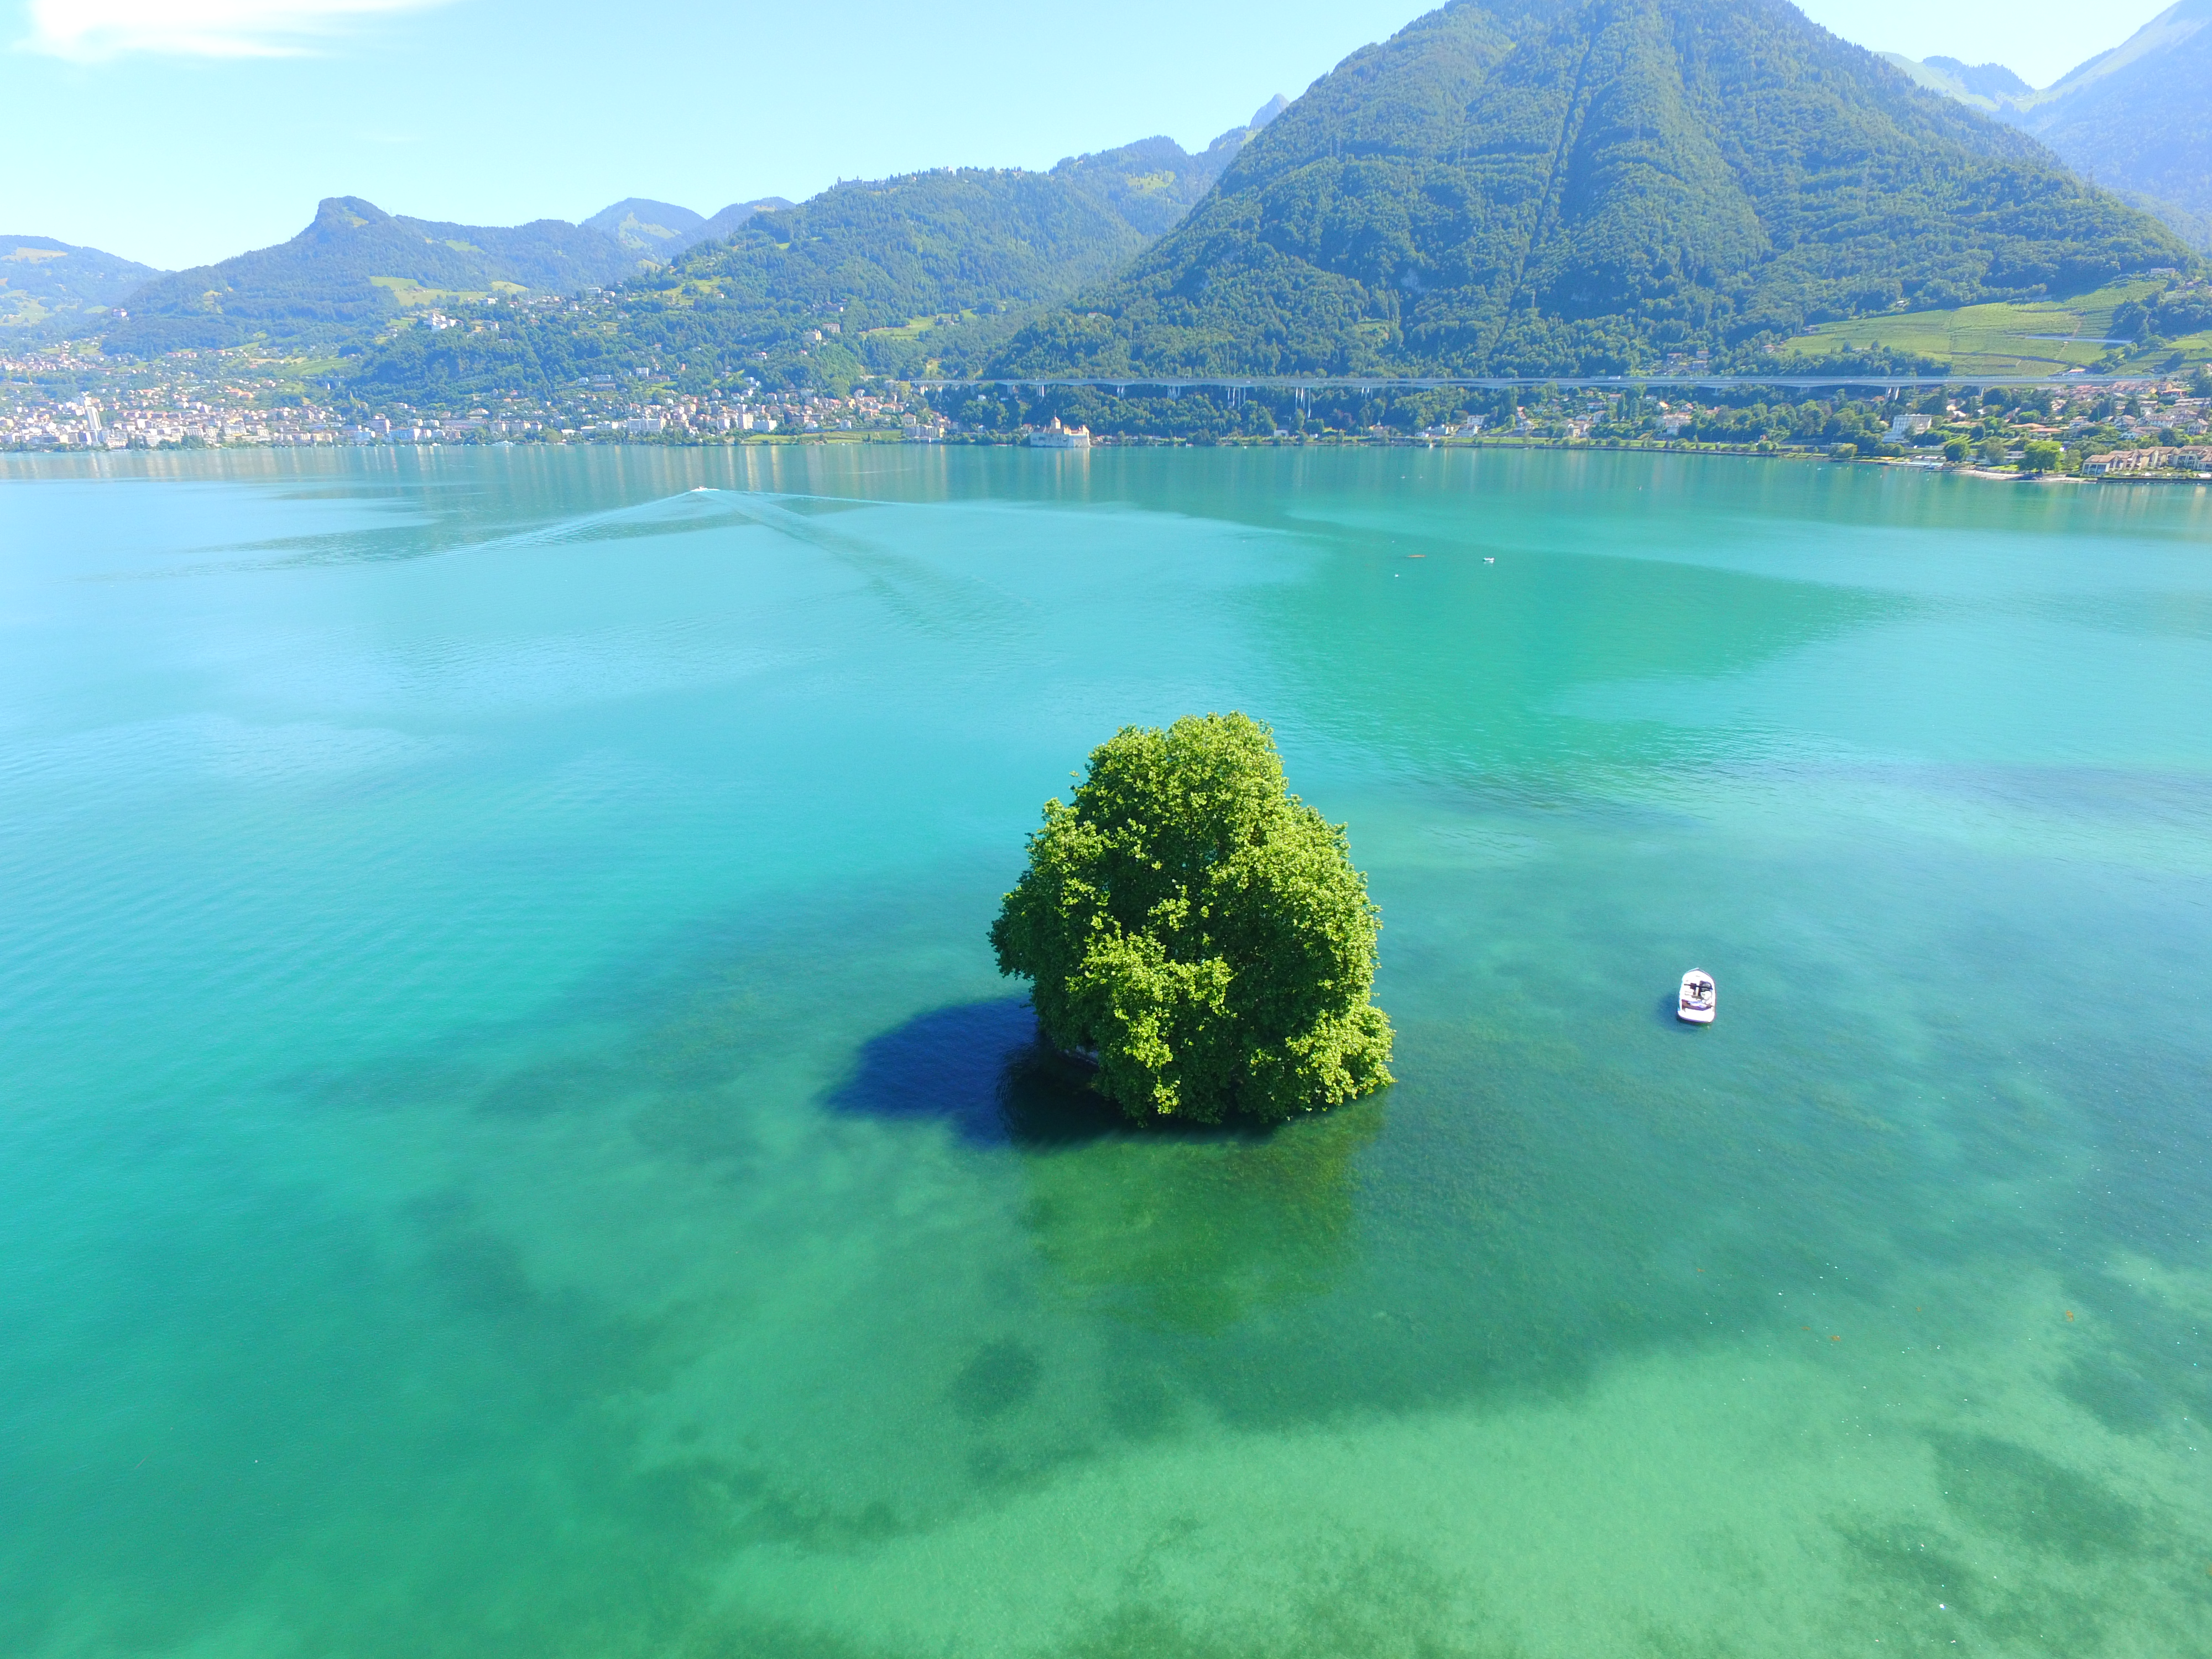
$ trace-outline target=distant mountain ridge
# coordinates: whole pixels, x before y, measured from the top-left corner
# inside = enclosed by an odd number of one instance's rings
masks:
[[[2094,55],[2045,88],[2037,90],[1994,64],[1962,76],[1954,59],[1931,58],[1920,64],[1893,53],[1889,58],[1922,84],[1975,106],[2034,135],[2064,161],[2098,182],[2143,199],[2199,248],[2212,247],[2212,0],[2180,0],[2114,49]]]
[[[2198,246],[2205,246],[2203,220],[2212,214],[2212,0],[2181,0],[2112,52],[2097,55],[2017,107],[2020,123],[2075,167],[2106,183],[2194,215]]]
[[[259,337],[278,345],[325,347],[357,342],[429,295],[520,290],[564,295],[617,283],[701,243],[731,234],[755,213],[792,205],[781,197],[732,204],[709,219],[673,204],[628,198],[578,224],[545,219],[512,228],[461,225],[392,215],[356,197],[325,198],[308,228],[288,242],[168,275],[86,250],[68,250],[68,266],[105,307],[128,301],[129,317],[102,325],[106,348],[120,355],[149,355],[176,349],[228,346]],[[16,238],[23,264],[33,259],[38,238]],[[94,281],[90,259],[113,274]],[[38,274],[51,285],[58,268],[46,267]],[[0,252],[0,277],[10,269]]]
[[[565,295],[641,280],[640,307],[663,306],[688,283],[730,290],[757,334],[768,316],[811,316],[834,289],[923,314],[987,305],[994,313],[1061,295],[1133,252],[1185,212],[1249,140],[1286,106],[1279,95],[1194,158],[1167,139],[1062,162],[1050,172],[942,168],[899,179],[839,185],[801,207],[780,196],[730,204],[709,218],[675,204],[634,197],[611,204],[579,224],[550,219],[510,228],[460,225],[392,215],[357,197],[325,198],[308,228],[288,242],[173,274],[134,266],[132,282],[110,284],[131,314],[98,323],[106,349],[127,356],[261,341],[282,349],[352,349],[427,302],[513,290]],[[716,264],[663,284],[652,273],[692,254]],[[788,228],[749,234],[757,220],[797,212],[810,228],[793,237]],[[744,240],[748,254],[725,255],[732,239]]]
[[[1876,54],[1924,88],[1954,99],[1988,113],[1996,113],[2012,99],[2033,95],[2033,88],[2012,70],[1994,62],[1972,66],[1957,58],[1940,56],[1917,61],[1901,53],[1883,52]]]
[[[362,380],[431,394],[465,387],[521,385],[544,391],[614,364],[681,364],[695,374],[755,370],[830,381],[869,374],[969,373],[1028,315],[1110,275],[1182,218],[1285,105],[1279,98],[1194,156],[1164,137],[1060,161],[1049,170],[949,168],[838,185],[798,205],[753,209],[725,240],[705,240],[627,281],[614,295],[611,316],[519,318],[495,334],[404,329],[361,365]]]
[[[756,214],[722,246],[703,246],[671,266],[665,287],[708,286],[757,313],[811,317],[842,311],[848,332],[898,327],[915,318],[988,307],[994,313],[1065,295],[1120,267],[1152,240],[1169,231],[1204,197],[1245,146],[1288,106],[1279,96],[1194,155],[1164,136],[1061,161],[1045,173],[1018,169],[943,168],[881,180],[842,183],[798,206]]]
[[[86,315],[113,307],[148,281],[162,275],[157,269],[97,250],[35,235],[0,235],[0,328],[49,329],[64,327]]]
[[[727,205],[710,218],[678,205],[639,198],[626,198],[580,222],[583,227],[610,235],[627,249],[649,258],[669,258],[705,240],[725,239],[757,212],[792,207],[794,204],[779,196]]]
[[[582,228],[600,232],[636,252],[655,257],[690,246],[696,229],[705,222],[704,216],[691,210],[670,204],[635,198],[622,200],[580,222]]]
[[[2013,70],[1993,61],[1973,66],[1954,58],[1935,56],[1924,62],[1953,76],[1971,93],[1994,97],[2026,95],[2033,89]]]
[[[2073,178],[2033,140],[1928,93],[1779,0],[1456,0],[1340,64],[1242,150],[1211,197],[1133,265],[1020,332],[993,362],[992,372],[1012,374],[1616,372],[1657,365],[1668,353],[1752,351],[1818,320],[2087,289],[2123,272],[2189,262],[2165,228]]]
[[[732,203],[708,218],[698,227],[687,245],[687,248],[704,241],[726,239],[757,213],[787,209],[795,205],[788,199],[777,195],[744,203]]]
[[[525,290],[563,294],[617,282],[640,270],[640,258],[605,234],[553,219],[509,228],[468,226],[393,216],[358,198],[331,198],[319,204],[313,222],[289,242],[155,279],[128,296],[129,317],[105,331],[105,348],[122,356],[233,345],[254,338],[301,347],[335,345],[371,333],[423,294]]]

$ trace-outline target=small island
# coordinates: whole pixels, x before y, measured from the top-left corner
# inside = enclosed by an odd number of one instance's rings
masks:
[[[1346,832],[1290,793],[1269,728],[1243,714],[1182,717],[1166,729],[1126,726],[1095,750],[1072,803],[1047,802],[1043,826],[1029,838],[1030,863],[991,930],[1000,971],[1032,981],[1034,1006],[1046,1041],[1096,1060],[1094,1086],[1133,1119],[1218,1123],[1234,1117],[1273,1123],[1350,1101],[1390,1081],[1391,1024],[1371,998],[1381,917],[1350,857]]]

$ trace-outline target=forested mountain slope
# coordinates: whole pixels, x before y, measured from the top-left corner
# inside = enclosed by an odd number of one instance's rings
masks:
[[[2091,59],[2019,106],[2016,118],[2068,162],[2105,184],[2142,194],[2200,216],[2212,215],[2212,0],[2181,0],[2115,50]]]
[[[154,268],[97,250],[34,235],[0,235],[0,326],[28,330],[63,326],[86,313],[112,307],[161,272]]]
[[[1986,113],[1995,114],[2008,107],[2013,99],[2033,96],[2033,88],[2012,70],[1994,62],[1972,66],[1955,58],[1936,56],[1918,61],[1900,53],[1886,52],[1877,54],[1923,88],[1960,100]]]
[[[956,374],[974,367],[1024,317],[1115,272],[1199,201],[1257,127],[1237,128],[1196,156],[1164,137],[1061,162],[1048,172],[955,167],[838,185],[797,206],[751,213],[725,241],[703,242],[660,268],[632,277],[605,307],[512,319],[495,332],[400,331],[362,363],[357,380],[429,395],[473,386],[527,386],[542,391],[606,366],[682,362],[705,374],[753,368],[778,380],[834,380],[862,373],[916,374],[933,363]]]
[[[606,234],[635,254],[664,261],[700,242],[727,237],[755,213],[773,209],[787,209],[793,204],[787,199],[777,197],[729,204],[710,218],[678,205],[633,198],[617,203],[580,222],[583,227]]]
[[[645,198],[630,198],[617,203],[580,222],[583,228],[605,234],[634,253],[660,259],[692,244],[706,219],[694,210]]]
[[[619,281],[641,269],[641,257],[602,232],[551,219],[512,228],[464,226],[392,216],[357,198],[322,201],[313,224],[289,242],[159,278],[128,296],[129,318],[104,331],[104,345],[112,353],[143,356],[175,349],[229,346],[258,337],[295,347],[333,345],[371,333],[421,291],[488,293],[501,287],[561,294]]]
[[[1552,373],[1623,371],[1701,347],[1755,368],[1759,347],[1823,319],[2087,289],[2125,271],[2189,262],[2165,227],[2075,179],[2034,141],[1913,85],[1893,67],[1818,28],[1784,0],[1459,0],[1345,61],[1241,152],[1210,198],[1126,272],[1089,288],[1074,306],[1023,329],[992,366],[1015,374]]]
[[[1930,58],[1920,64],[1892,53],[1884,56],[1921,83],[1976,106],[2037,137],[2071,167],[2150,208],[2200,249],[2212,243],[2212,0],[2180,0],[2118,47],[2091,58],[2048,88],[2037,91],[1996,64],[1972,70],[1949,58]]]
[[[911,318],[1061,294],[1116,268],[1182,216],[1212,183],[1217,171],[1164,137],[1064,162],[1048,173],[960,167],[839,185],[795,208],[754,215],[721,246],[704,246],[632,289],[659,293],[672,302],[708,295],[761,318],[843,316],[848,330],[905,325]]]

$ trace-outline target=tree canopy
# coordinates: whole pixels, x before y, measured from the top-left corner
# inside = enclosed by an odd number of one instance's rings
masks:
[[[1390,1081],[1391,1025],[1370,998],[1381,917],[1350,857],[1346,832],[1289,792],[1269,728],[1236,713],[1182,718],[1166,729],[1127,726],[1094,750],[1072,803],[1047,802],[1043,826],[1029,838],[1030,866],[1006,899],[991,935],[1002,972],[1030,979],[1038,1020],[1052,1044],[1097,1055],[1096,1087],[1133,1118],[1218,1122],[1233,1115],[1273,1122],[1349,1101]]]

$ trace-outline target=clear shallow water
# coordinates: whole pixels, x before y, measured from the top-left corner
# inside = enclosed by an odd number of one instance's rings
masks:
[[[1472,1656],[2185,1653],[2212,1631],[2212,500],[2198,490],[2030,490],[1863,469],[1596,455],[811,451],[510,453],[0,466],[0,1651],[35,1656]],[[1350,829],[1387,920],[1381,994],[1401,1031],[1395,1089],[1268,1138],[1133,1136],[1097,1117],[1040,1056],[983,936],[1041,802],[1116,723],[1233,706],[1273,721],[1297,789]],[[1673,982],[1692,963],[1719,978],[1721,1023],[1690,1034],[1666,1017]]]

